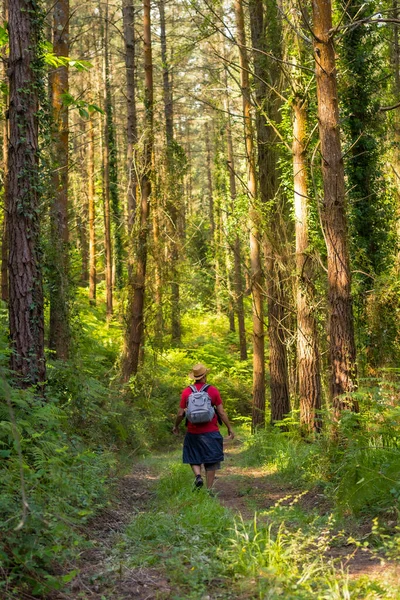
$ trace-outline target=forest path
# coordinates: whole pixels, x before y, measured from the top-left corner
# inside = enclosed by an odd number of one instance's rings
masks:
[[[123,535],[134,515],[152,510],[152,500],[160,474],[156,468],[145,463],[136,463],[130,472],[120,479],[109,506],[87,525],[85,533],[91,547],[81,554],[79,564],[69,566],[80,570],[65,592],[50,596],[47,600],[129,600],[168,600],[176,597],[179,592],[162,569],[146,567],[140,568],[129,568],[118,546]],[[215,485],[218,500],[221,504],[242,517],[244,521],[252,520],[256,511],[260,523],[263,519],[263,513],[278,503],[283,505],[295,502],[306,512],[314,511],[320,514],[329,514],[332,508],[323,495],[314,490],[305,492],[298,489],[260,468],[242,467],[238,459],[242,445],[239,439],[226,444],[224,465],[217,475]],[[351,577],[365,576],[374,580],[396,583],[400,577],[400,569],[398,565],[383,563],[375,556],[352,545],[343,545],[330,550],[327,557],[334,559],[338,569],[348,571]],[[200,599],[214,600],[213,588]],[[220,588],[215,598],[223,598]]]
[[[333,508],[325,496],[316,489],[308,491],[297,489],[289,482],[284,482],[264,469],[238,466],[236,457],[240,450],[240,442],[232,445],[226,444],[224,468],[216,479],[215,486],[218,494],[218,498],[223,505],[237,513],[245,520],[252,520],[256,512],[258,521],[263,521],[263,513],[277,504],[284,506],[296,503],[305,513],[330,514]],[[331,548],[326,557],[334,560],[337,568],[349,573],[350,577],[358,578],[364,575],[372,579],[394,583],[400,581],[400,565],[384,562],[378,557],[365,549],[361,549],[351,543]]]

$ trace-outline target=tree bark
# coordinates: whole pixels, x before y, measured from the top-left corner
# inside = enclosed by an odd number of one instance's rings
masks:
[[[68,108],[63,100],[63,95],[69,91],[68,66],[64,65],[52,70],[50,74],[53,126],[52,136],[53,178],[52,182],[53,202],[50,210],[51,230],[51,264],[49,269],[50,279],[50,324],[49,343],[50,349],[54,350],[56,358],[65,360],[69,357],[70,343],[69,302],[69,246],[68,201],[69,139]],[[69,57],[69,0],[57,0],[53,9],[53,51],[56,56]]]
[[[163,73],[163,94],[165,125],[167,149],[167,202],[166,206],[169,218],[167,222],[170,240],[170,262],[169,269],[171,293],[171,338],[173,343],[180,343],[181,339],[180,296],[180,290],[178,269],[179,249],[179,229],[178,224],[181,207],[180,195],[178,191],[175,168],[175,153],[172,85],[170,79],[170,71],[167,53],[167,41],[165,11],[165,0],[159,0],[161,54]]]
[[[152,222],[153,244],[153,256],[154,262],[153,267],[154,278],[155,322],[154,335],[155,341],[158,345],[162,345],[164,323],[163,308],[162,272],[162,245],[160,235],[160,212],[159,181],[156,180],[152,187]]]
[[[136,170],[136,148],[138,140],[137,123],[136,98],[136,67],[135,63],[136,57],[135,24],[135,12],[133,0],[123,0],[123,5],[122,9],[123,19],[125,50],[125,59],[127,86],[127,172],[128,176],[127,193],[128,223],[128,229],[129,245],[132,246],[132,229],[134,225],[136,212],[137,179]],[[133,258],[130,256],[130,263]]]
[[[95,188],[94,139],[93,114],[91,114],[88,121],[89,136],[88,145],[88,162],[87,166],[88,170],[88,214],[89,236],[89,304],[96,305],[96,279],[97,275],[96,262],[96,241],[95,218],[96,214],[95,205]]]
[[[297,342],[298,382],[300,406],[300,423],[310,431],[320,429],[320,421],[315,412],[321,409],[321,396],[320,363],[317,335],[317,325],[312,306],[314,295],[313,284],[314,274],[313,260],[308,253],[309,246],[308,225],[308,194],[306,153],[306,125],[307,121],[306,104],[303,98],[296,96],[293,103],[293,143],[292,147],[293,155],[294,196],[296,239],[296,266]]]
[[[109,205],[111,224],[110,222],[111,233],[114,244],[113,253],[111,263],[114,259],[114,278],[112,272],[111,279],[111,285],[113,288],[113,278],[118,289],[122,288],[123,270],[123,249],[121,212],[119,200],[118,183],[118,162],[116,142],[116,136],[110,74],[109,28],[109,4],[107,0],[105,5],[106,9],[105,16],[104,39],[104,100],[105,122],[104,138],[105,160],[105,177],[107,202]]]
[[[212,176],[211,151],[210,137],[209,134],[210,122],[206,121],[204,124],[205,133],[206,155],[207,180],[208,192],[208,209],[210,228],[210,237],[212,246],[214,243],[215,230],[214,207],[213,187]]]
[[[398,217],[397,224],[397,239],[400,240],[400,107],[395,109],[394,118],[394,140],[393,161],[394,181],[397,199],[397,213]],[[393,46],[394,82],[394,97],[395,101],[398,101],[400,94],[400,55],[399,32],[398,26],[393,26]],[[399,13],[398,0],[393,0],[393,18],[398,19],[399,17]],[[400,271],[400,249],[397,254],[397,260],[396,262],[397,270]]]
[[[345,186],[343,160],[341,151],[335,55],[332,34],[332,16],[330,0],[313,0],[314,46],[318,107],[318,113],[322,160],[322,170],[324,194],[322,210],[322,222],[327,249],[329,319],[329,348],[331,373],[330,380],[330,391],[336,415],[346,408],[358,412],[358,403],[349,395],[357,389],[356,356],[351,291],[351,277],[348,246],[348,228],[345,201]]]
[[[251,283],[253,327],[253,400],[252,425],[253,431],[256,427],[265,425],[265,379],[263,291],[262,293],[263,276],[261,264],[261,219],[257,204],[258,199],[255,156],[253,138],[249,81],[249,63],[247,55],[242,0],[235,0],[235,10],[238,44],[239,42],[240,76],[245,136],[246,159],[247,165],[247,184],[250,202],[249,215],[250,239]]]
[[[38,209],[39,205],[38,178],[38,80],[37,70],[43,67],[39,58],[39,50],[38,45],[40,33],[38,21],[40,14],[36,3],[30,0],[9,0],[9,42],[10,48],[8,73],[10,85],[10,100],[9,109],[10,129],[8,187],[9,233],[9,323],[12,348],[11,367],[18,379],[18,383],[24,388],[45,381],[43,293],[40,265],[39,239],[40,231]]]
[[[9,99],[7,82],[7,68],[5,63],[3,63],[2,73],[5,86],[2,93],[2,98],[4,107],[2,116],[3,122],[2,126],[3,132],[2,154],[3,162],[4,200],[2,241],[1,266],[1,297],[4,302],[8,302],[9,297],[8,274],[8,207],[7,203],[8,195],[7,190],[8,168],[9,123],[8,118],[8,107]],[[8,22],[8,0],[4,0],[3,5],[3,18],[4,22]]]
[[[241,248],[240,237],[236,231],[234,238],[233,254],[234,258],[234,278],[235,302],[238,324],[240,355],[240,360],[247,360],[247,351],[243,297],[243,279],[241,261]],[[237,195],[235,167],[230,110],[228,87],[227,71],[225,67],[224,71],[225,79],[224,83],[226,92],[224,98],[224,109],[227,116],[226,119],[227,160],[229,173],[229,190],[231,202],[231,210],[233,215]]]
[[[143,173],[141,181],[140,226],[137,243],[136,260],[136,269],[130,287],[130,295],[128,310],[128,319],[125,343],[125,350],[122,375],[124,380],[128,381],[130,376],[137,373],[143,337],[144,325],[144,307],[148,234],[151,186],[151,175],[153,144],[153,72],[151,34],[151,19],[150,0],[143,0],[143,20],[145,95],[144,101],[145,111],[145,128],[143,157],[144,157]]]
[[[279,71],[276,64],[269,64],[265,55],[256,51],[254,55],[254,70],[256,75],[255,94],[257,107],[256,116],[257,143],[261,201],[266,206],[269,216],[264,238],[266,277],[266,288],[268,296],[268,320],[271,422],[281,421],[290,410],[290,406],[285,323],[286,317],[284,279],[282,271],[284,239],[282,230],[281,207],[278,199],[276,134],[263,113],[267,110],[270,118],[275,121],[279,113],[276,97],[271,98],[271,93],[264,82],[269,80],[275,88],[279,90]],[[249,5],[252,42],[253,48],[266,52],[267,31],[262,0],[251,0]],[[270,27],[274,27],[275,7],[268,3]],[[268,48],[279,56],[280,52],[279,42]],[[278,34],[274,31],[274,37]]]

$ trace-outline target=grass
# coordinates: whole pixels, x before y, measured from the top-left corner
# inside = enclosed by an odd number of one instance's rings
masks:
[[[193,479],[189,469],[164,454],[158,466],[161,475],[156,487],[155,497],[148,511],[136,515],[126,530],[118,549],[119,559],[131,568],[155,568],[165,573],[174,592],[171,597],[175,600],[211,598],[256,598],[306,600],[313,599],[382,599],[397,598],[399,591],[368,580],[351,580],[348,575],[337,567],[329,557],[328,549],[343,542],[343,536],[333,515],[320,515],[315,511],[310,513],[300,508],[296,497],[287,505],[277,504],[246,522],[219,503],[218,498],[211,498],[204,490],[192,492]],[[147,463],[153,469],[158,467],[154,458]]]

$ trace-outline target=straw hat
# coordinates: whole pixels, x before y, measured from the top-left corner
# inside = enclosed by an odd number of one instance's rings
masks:
[[[205,367],[206,366],[201,363],[197,363],[199,364],[194,365],[191,372],[189,373],[189,377],[190,377],[196,381],[202,379],[210,370]]]

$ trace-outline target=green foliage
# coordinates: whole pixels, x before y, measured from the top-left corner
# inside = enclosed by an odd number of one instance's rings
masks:
[[[284,479],[304,487],[322,485],[326,495],[334,502],[337,509],[344,514],[361,514],[374,515],[400,509],[400,492],[398,476],[400,469],[400,445],[398,431],[400,420],[400,412],[398,407],[392,405],[392,389],[387,389],[382,385],[368,391],[364,389],[357,396],[362,408],[360,416],[350,412],[344,412],[338,425],[332,430],[329,424],[329,416],[325,415],[324,421],[327,427],[314,441],[301,438],[298,432],[281,433],[272,429],[261,431],[247,441],[243,459],[246,465],[261,464]]]
[[[93,66],[89,61],[73,59],[69,57],[55,55],[52,51],[47,51],[44,56],[44,60],[46,64],[52,67],[57,68],[65,66],[69,66],[75,68],[78,72],[87,71]]]
[[[75,359],[68,362],[48,360],[48,379],[45,399],[36,397],[32,391],[9,389],[3,377],[0,410],[0,566],[2,573],[0,591],[17,589],[16,598],[24,590],[39,594],[48,590],[62,588],[69,578],[73,578],[74,572],[61,576],[53,574],[55,561],[62,564],[76,557],[85,542],[78,529],[107,502],[107,481],[115,464],[115,457],[110,450],[122,442],[116,424],[118,406],[114,403],[115,395],[110,392],[109,385],[121,337],[119,328],[114,324],[105,325],[104,309],[87,308],[78,295],[79,311],[75,317],[79,324],[75,323]],[[4,370],[8,360],[8,342],[4,333],[0,341],[0,364]],[[3,322],[2,332],[6,332],[4,310],[1,315]],[[22,507],[26,497],[26,512]],[[9,393],[9,404],[5,399]]]
[[[334,542],[333,521],[329,518],[323,530],[317,527],[305,532],[302,528],[295,530],[288,528],[280,515],[280,520],[260,524],[255,515],[254,522],[246,523],[240,520],[235,523],[234,534],[228,541],[228,545],[219,554],[227,567],[228,573],[235,580],[242,581],[241,588],[251,593],[251,587],[256,583],[259,598],[269,598],[273,600],[280,598],[290,598],[294,600],[307,600],[312,597],[321,599],[345,599],[349,598],[363,600],[369,598],[396,597],[387,595],[387,591],[384,587],[374,583],[361,580],[351,581],[347,574],[335,568],[333,563],[325,554]]]
[[[110,454],[88,449],[78,434],[66,434],[65,427],[68,415],[53,399],[39,400],[27,391],[13,390],[10,394],[11,411],[5,403],[0,403],[0,445],[2,461],[0,469],[0,563],[3,576],[0,588],[11,590],[18,586],[19,590],[27,589],[36,594],[61,587],[66,579],[52,574],[54,561],[64,561],[75,556],[83,541],[77,528],[105,503],[106,480],[114,461]]]
[[[84,100],[75,98],[68,92],[64,92],[62,95],[62,101],[64,105],[69,108],[76,108],[82,118],[88,119],[93,112],[98,112],[104,115],[104,111],[98,106],[96,104],[90,103]]]
[[[0,47],[2,47],[8,44],[9,40],[9,38],[7,28],[7,24],[3,24],[6,26],[0,26]]]

